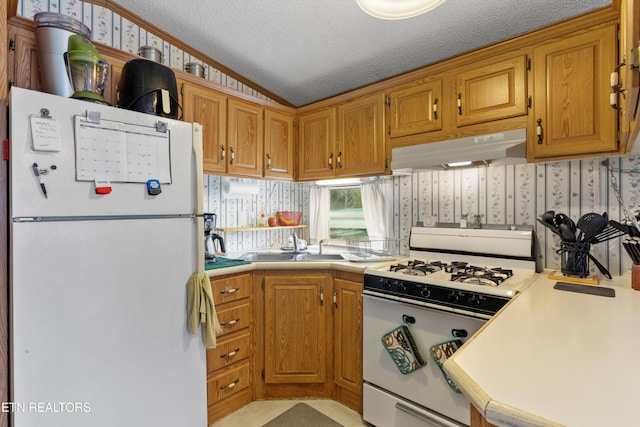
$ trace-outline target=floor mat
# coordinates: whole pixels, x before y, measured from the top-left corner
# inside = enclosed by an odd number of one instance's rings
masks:
[[[305,403],[299,403],[267,423],[263,427],[341,427],[343,426]]]

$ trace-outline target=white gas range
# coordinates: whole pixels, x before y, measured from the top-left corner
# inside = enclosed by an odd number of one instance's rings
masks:
[[[363,306],[364,321],[363,330],[364,420],[379,427],[408,426],[439,426],[456,427],[469,425],[469,401],[448,382],[440,367],[431,356],[431,349],[442,343],[450,343],[455,347],[474,334],[518,292],[527,288],[537,277],[536,241],[532,226],[515,229],[472,229],[415,227],[411,230],[409,259],[383,268],[370,268],[365,270]],[[400,372],[397,358],[381,342],[382,336],[403,325],[408,327],[413,349],[419,352],[426,365],[407,374]]]

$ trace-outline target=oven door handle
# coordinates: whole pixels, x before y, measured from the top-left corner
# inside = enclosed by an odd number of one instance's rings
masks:
[[[460,427],[462,424],[455,423],[431,413],[420,411],[411,407],[405,405],[401,402],[396,402],[395,407],[399,410],[404,412],[427,423],[429,426],[440,427]]]

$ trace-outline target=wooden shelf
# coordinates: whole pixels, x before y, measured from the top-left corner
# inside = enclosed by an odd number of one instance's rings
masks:
[[[307,223],[294,226],[280,226],[268,227],[270,226],[262,227],[232,227],[216,228],[216,231],[224,233],[223,237],[226,241],[226,234],[229,233],[241,232],[256,231],[264,231],[268,230],[273,231],[285,229],[303,229],[304,234],[301,238],[306,240],[307,231],[308,227]]]

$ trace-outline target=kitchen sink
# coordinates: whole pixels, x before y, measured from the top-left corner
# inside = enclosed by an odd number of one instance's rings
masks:
[[[311,262],[316,261],[316,262],[329,261],[341,261],[346,259],[342,255],[338,254],[320,254],[302,253],[304,254],[299,254],[295,256],[295,261],[307,262]]]
[[[296,254],[292,253],[281,253],[259,252],[249,252],[243,254],[240,259],[251,262],[320,262],[337,261],[346,260],[341,254],[323,254],[301,253]]]
[[[294,261],[296,255],[289,253],[276,253],[254,252],[249,252],[243,254],[240,259],[251,262],[285,262]]]

